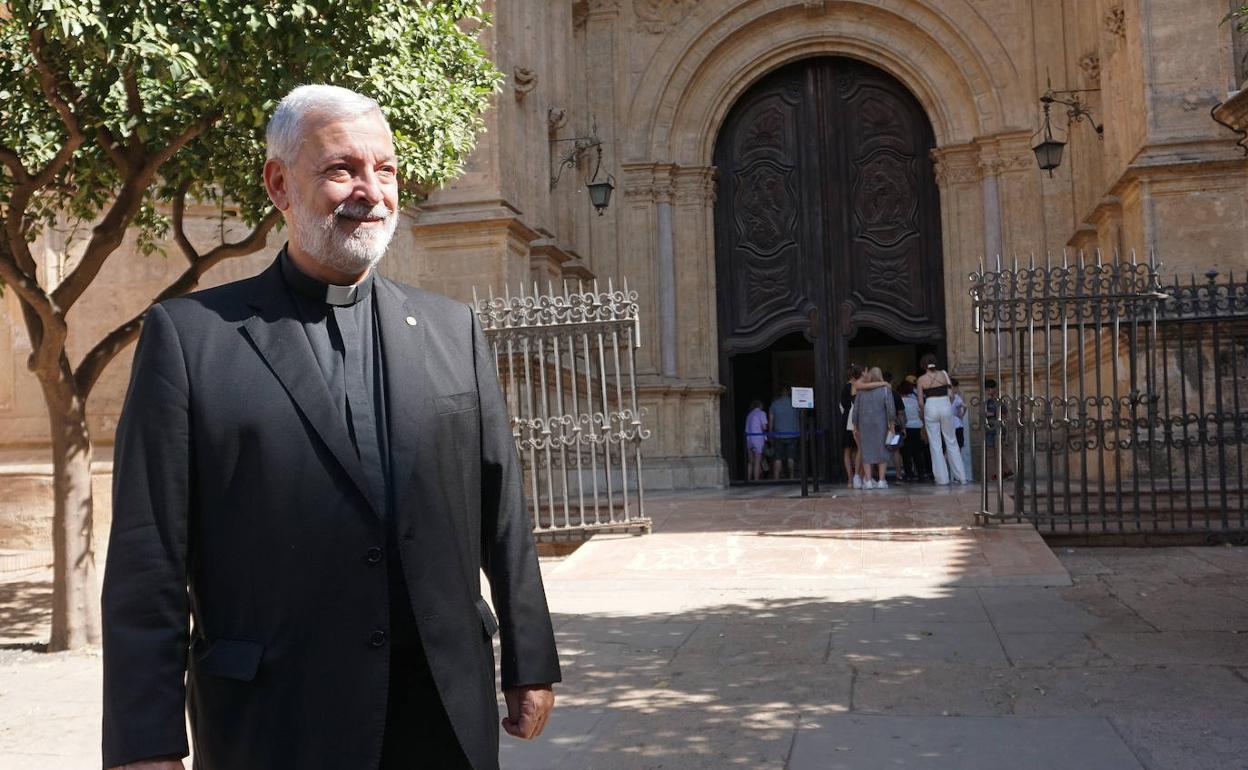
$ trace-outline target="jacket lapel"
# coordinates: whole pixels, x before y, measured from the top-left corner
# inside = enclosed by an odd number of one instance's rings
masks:
[[[370,497],[360,461],[354,450],[344,421],[333,400],[317,363],[293,302],[281,277],[279,264],[276,260],[259,278],[256,290],[249,303],[258,312],[244,321],[244,331],[297,406],[377,515],[383,510]]]
[[[404,292],[391,282],[377,274],[374,287],[385,365],[386,390],[393,482],[403,489],[414,469],[421,466],[418,457],[422,450],[421,439],[430,433],[426,421],[430,419],[427,402],[432,396],[432,382],[429,375],[426,354],[427,325],[420,311]]]

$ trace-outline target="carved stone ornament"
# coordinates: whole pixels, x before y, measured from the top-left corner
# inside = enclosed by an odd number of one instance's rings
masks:
[[[803,0],[803,4],[807,11],[814,15],[820,14],[826,12],[828,8],[826,0]]]
[[[517,101],[522,101],[525,96],[536,88],[538,80],[537,75],[531,69],[519,66],[513,69],[513,80],[515,97]]]
[[[685,168],[680,170],[675,179],[675,202],[679,205],[688,206],[692,205],[701,206],[714,203],[717,189],[717,174],[715,168]]]
[[[548,109],[548,129],[553,132],[561,129],[566,126],[568,118],[566,109],[558,107],[552,107]]]
[[[652,34],[661,34],[680,21],[696,5],[695,0],[634,0],[633,6],[638,22],[639,29]]]
[[[1087,53],[1079,59],[1078,66],[1084,73],[1089,83],[1096,84],[1100,82],[1101,74],[1101,61],[1099,56],[1095,53]]]
[[[1121,5],[1115,5],[1105,14],[1104,21],[1104,25],[1107,32],[1114,36],[1125,39],[1125,8]]]
[[[977,183],[983,179],[984,171],[978,162],[959,159],[946,158],[934,155],[933,160],[934,173],[937,183],[942,187],[948,184],[956,184]]]

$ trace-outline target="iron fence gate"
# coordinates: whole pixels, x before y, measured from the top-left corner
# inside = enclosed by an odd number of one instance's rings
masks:
[[[981,394],[971,400],[983,449],[980,461],[983,483],[981,522],[1028,521],[1047,534],[1200,534],[1212,541],[1248,542],[1245,478],[1248,436],[1248,284],[1210,270],[1203,278],[1163,280],[1154,263],[1086,261],[1081,256],[1076,262],[981,270],[971,275]],[[996,381],[998,392],[982,390],[987,381]]]
[[[482,299],[474,295],[474,306],[494,355],[499,378],[508,402],[514,438],[521,460],[534,532],[541,539],[574,539],[605,531],[649,532],[650,520],[645,517],[641,444],[650,434],[643,426],[637,400],[635,361],[640,335],[637,293],[611,285],[601,292],[596,281],[589,287],[564,285],[561,293],[550,286],[544,295],[534,286]]]

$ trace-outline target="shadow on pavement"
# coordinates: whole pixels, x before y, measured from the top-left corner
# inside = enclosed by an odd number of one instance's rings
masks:
[[[1017,766],[1015,757],[1026,757],[1026,767],[1095,767],[1101,770],[1229,767],[1248,747],[1247,646],[1229,632],[1177,634],[1141,621],[1141,613],[1162,603],[1127,605],[1109,592],[1078,586],[1070,589],[949,587],[925,590],[922,596],[894,595],[838,600],[819,595],[727,602],[674,613],[580,613],[555,616],[564,675],[554,719],[539,742],[526,745],[503,739],[504,770],[706,770],[739,767],[755,770],[801,770],[894,767],[975,769]],[[1237,609],[1235,627],[1248,624],[1247,605]],[[1158,761],[1169,753],[1187,757],[1176,764]]]
[[[51,620],[52,583],[47,580],[19,580],[0,583],[0,649],[28,649],[46,648],[46,642]]]

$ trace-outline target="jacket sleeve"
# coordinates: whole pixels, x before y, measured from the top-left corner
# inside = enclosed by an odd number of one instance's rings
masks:
[[[188,641],[187,559],[190,469],[189,387],[181,344],[168,312],[159,304],[149,310],[136,351],[129,388],[116,436],[113,487],[113,517],[102,596],[103,648],[103,764],[107,768],[139,760],[189,754],[185,726],[185,675]]]
[[[482,565],[490,584],[494,606],[498,614],[501,637],[501,684],[504,689],[525,685],[548,684],[561,680],[554,635],[539,568],[530,519],[522,492],[522,474],[504,398],[499,385],[493,357],[474,313],[470,311],[474,344],[474,354],[481,420],[481,477]]]

